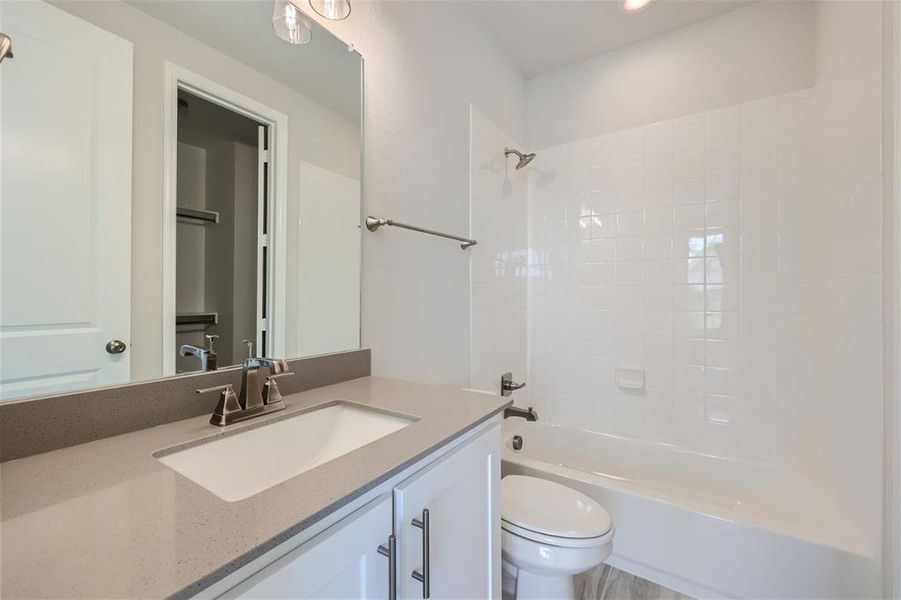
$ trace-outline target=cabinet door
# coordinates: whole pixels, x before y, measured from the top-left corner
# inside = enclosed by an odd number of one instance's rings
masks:
[[[494,426],[453,453],[395,487],[395,528],[398,546],[398,585],[400,598],[488,599],[500,597],[500,524],[499,499],[501,438],[499,426]],[[428,560],[424,560],[423,538],[427,534],[429,539]],[[425,583],[412,575],[414,571],[429,578],[427,594]],[[428,519],[424,518],[424,510],[428,510]]]
[[[354,599],[383,599],[388,597],[388,559],[378,553],[379,544],[386,544],[391,531],[392,505],[391,496],[385,495],[375,500],[316,536],[232,589],[223,597],[232,598]]]

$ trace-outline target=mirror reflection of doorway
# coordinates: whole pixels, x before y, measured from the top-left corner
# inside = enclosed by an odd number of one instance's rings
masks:
[[[232,365],[251,355],[264,356],[266,348],[265,307],[266,238],[268,173],[267,148],[268,127],[248,117],[180,89],[178,95],[176,183],[176,321],[175,348],[177,373],[201,369],[201,359],[196,355],[179,351],[184,345],[207,350],[212,343],[218,366]]]

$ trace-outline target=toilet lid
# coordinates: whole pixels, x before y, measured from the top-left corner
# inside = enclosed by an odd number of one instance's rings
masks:
[[[502,479],[502,519],[524,529],[547,535],[564,538],[592,538],[601,536],[610,531],[612,524],[609,514],[601,505],[587,496],[565,486],[546,480],[528,476],[508,475]]]

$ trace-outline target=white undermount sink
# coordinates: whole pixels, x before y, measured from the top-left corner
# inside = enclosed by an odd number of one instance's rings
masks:
[[[396,415],[352,404],[340,402],[255,427],[208,442],[182,449],[160,451],[154,455],[159,461],[227,501],[242,500],[401,429],[413,422],[416,418]]]

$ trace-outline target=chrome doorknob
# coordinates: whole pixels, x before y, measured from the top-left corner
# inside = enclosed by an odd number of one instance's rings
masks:
[[[106,351],[110,354],[119,354],[124,353],[127,347],[126,343],[120,340],[115,340],[115,339],[108,342],[106,346]]]

